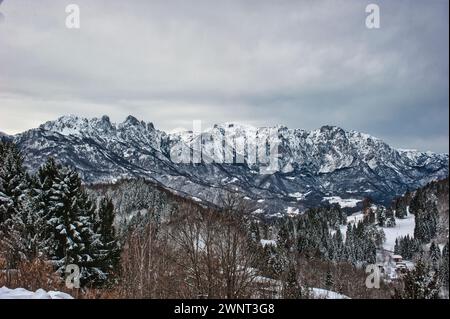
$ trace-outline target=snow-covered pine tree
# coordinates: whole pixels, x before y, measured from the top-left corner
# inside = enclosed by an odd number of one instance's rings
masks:
[[[25,225],[22,219],[23,201],[29,188],[29,179],[23,167],[23,158],[16,145],[10,142],[6,142],[0,141],[0,244],[5,255],[8,268],[15,268],[20,261],[26,255],[26,246],[22,237]]]
[[[100,235],[100,240],[103,245],[101,248],[102,252],[102,260],[100,261],[99,268],[110,276],[119,270],[118,269],[120,261],[120,246],[116,235],[115,226],[114,228],[115,212],[113,203],[110,198],[105,197],[101,199],[98,205],[96,220],[96,225],[95,229],[96,233]]]
[[[447,290],[447,294],[448,296],[449,284],[449,243],[447,242],[444,246],[442,253],[442,257],[439,271],[441,284],[443,288]]]
[[[330,269],[327,269],[325,281],[325,286],[327,290],[332,290],[332,289],[334,285],[334,280]]]
[[[268,267],[269,275],[273,278],[278,279],[285,270],[287,261],[286,261],[284,256],[280,250],[279,248],[275,248],[274,246],[270,245],[265,247],[269,247],[270,255],[268,262]]]
[[[249,220],[247,224],[248,229],[249,239],[250,245],[260,245],[261,238],[260,233],[259,227],[258,223],[254,220]]]
[[[45,225],[42,226],[42,230],[47,242],[47,256],[54,256],[58,244],[55,237],[55,233],[52,225],[48,222],[53,216],[53,210],[51,210],[53,203],[51,198],[55,191],[54,186],[57,181],[58,175],[63,166],[57,163],[54,158],[50,157],[39,169],[32,181],[32,186],[31,195],[33,198],[35,209],[40,216],[47,221]]]
[[[400,208],[396,209],[394,213],[395,217],[399,219],[403,219],[405,218],[407,214],[406,209],[402,207],[403,208]]]
[[[36,208],[36,203],[33,197],[30,195],[31,191],[30,191],[24,196],[23,196],[19,204],[19,208],[6,223],[7,229],[7,235],[4,240],[11,253],[10,259],[16,263],[23,260],[32,260],[36,258],[46,258],[52,253],[49,249],[51,239],[47,237],[45,232],[46,226],[46,219]]]
[[[64,167],[60,169],[50,192],[50,217],[49,222],[54,232],[54,236],[57,242],[55,253],[53,257],[60,273],[64,274],[66,267],[70,264],[75,264],[80,268],[81,274],[81,283],[84,284],[101,281],[106,279],[106,275],[98,266],[104,257],[101,250],[103,245],[100,239],[100,235],[94,232],[95,222],[95,209],[94,205],[82,188],[80,178],[76,172],[69,168]]]
[[[366,253],[365,262],[368,264],[374,264],[376,261],[376,246],[374,242],[372,241],[368,241],[368,244],[366,249]]]
[[[276,241],[277,243],[277,247],[280,247],[278,248],[289,250],[291,246],[290,242],[291,242],[290,238],[289,229],[287,222],[288,221],[286,221],[282,223],[278,232]]]
[[[433,199],[434,196],[430,196],[425,190],[418,190],[416,195],[413,199],[411,203],[411,208],[415,215],[415,222],[414,237],[422,243],[429,243],[435,238],[437,231],[437,227],[439,215],[436,203]]]
[[[415,221],[414,236],[415,238],[419,239],[422,243],[426,243],[430,241],[431,240],[429,226],[423,219],[416,217]]]
[[[393,203],[392,206],[394,210],[394,214],[396,218],[400,219],[404,219],[407,215],[408,200],[410,196],[410,193],[406,193],[405,195],[401,197],[396,199]]]
[[[401,255],[400,251],[401,251],[400,249],[399,240],[397,237],[395,240],[394,250],[394,254]]]
[[[348,223],[346,232],[345,249],[346,251],[347,261],[353,264],[356,264],[356,260],[357,260],[355,248],[354,239],[354,230],[351,224],[349,224]]]
[[[386,227],[395,227],[396,223],[394,213],[395,212],[390,209],[387,209],[386,212]]]
[[[343,261],[345,258],[344,246],[343,237],[341,232],[340,229],[338,229],[335,234],[334,239],[336,243],[336,261]]]
[[[302,289],[298,281],[297,277],[297,273],[295,268],[293,265],[289,265],[287,271],[285,280],[283,282],[283,298],[286,299],[300,299],[302,296]]]
[[[439,294],[438,275],[436,272],[432,271],[430,266],[426,264],[424,260],[419,259],[415,266],[414,270],[408,271],[404,277],[404,291],[398,295],[399,297],[405,299],[437,299]]]
[[[436,245],[434,241],[433,241],[430,246],[429,253],[429,257],[430,259],[434,270],[437,271],[439,268],[439,266],[441,258],[441,253],[438,245]]]
[[[11,218],[12,215],[17,212],[20,200],[28,186],[28,180],[23,165],[23,157],[16,145],[11,142],[6,142],[0,141],[0,224]]]
[[[377,222],[380,227],[384,227],[386,222],[386,212],[384,207],[378,207],[376,211],[376,214]]]
[[[420,242],[416,239],[412,238],[408,235],[404,237],[399,237],[396,239],[397,245],[397,250],[395,250],[395,253],[401,255],[404,259],[411,260],[417,254],[421,252],[421,246]]]

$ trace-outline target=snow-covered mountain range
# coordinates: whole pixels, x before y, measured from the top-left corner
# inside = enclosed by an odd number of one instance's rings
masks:
[[[298,213],[305,208],[331,202],[339,203],[344,207],[352,208],[360,203],[363,198],[369,196],[376,201],[386,203],[405,192],[422,186],[432,180],[448,177],[448,154],[400,150],[392,148],[382,141],[369,135],[353,131],[346,131],[338,127],[324,126],[316,130],[289,129],[283,126],[258,128],[232,123],[216,125],[199,135],[191,132],[166,133],[156,129],[152,123],[147,123],[130,116],[122,123],[115,124],[107,117],[89,119],[72,116],[65,116],[12,137],[25,154],[25,164],[34,171],[51,155],[63,163],[76,167],[86,183],[114,181],[120,178],[143,177],[150,179],[179,194],[204,202],[219,204],[225,192],[239,192],[255,204],[255,209],[259,212],[269,214]],[[195,150],[195,145],[202,145],[204,161],[196,164],[173,161],[173,151],[179,144]],[[277,170],[268,174],[263,170],[267,165],[258,160],[250,161],[250,155],[254,149],[268,153],[272,142],[276,145],[277,155],[276,160]],[[220,152],[221,158],[231,158],[235,163],[205,163],[212,149],[226,145]],[[266,149],[255,144],[254,136],[265,143]],[[237,161],[238,157],[245,160]]]

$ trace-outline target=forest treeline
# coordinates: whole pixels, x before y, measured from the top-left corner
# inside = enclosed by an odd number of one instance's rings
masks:
[[[252,205],[238,194],[222,197],[220,208],[207,207],[171,193],[144,180],[126,180],[111,184],[83,185],[76,169],[64,166],[50,157],[36,173],[27,172],[23,165],[23,157],[15,145],[9,142],[0,142],[0,270],[0,282],[16,286],[33,285],[30,289],[41,285],[62,285],[69,265],[77,265],[81,272],[81,288],[76,294],[81,297],[169,298],[314,298],[314,288],[323,288],[354,298],[435,298],[442,295],[442,289],[448,291],[448,246],[445,242],[445,208],[441,202],[440,194],[448,190],[448,181],[436,183],[396,200],[390,208],[374,207],[368,200],[365,206],[365,218],[360,222],[346,225],[347,217],[338,204],[312,209],[299,216],[282,218],[272,223],[254,216]],[[382,227],[395,227],[395,219],[406,217],[407,210],[415,212],[417,220],[414,238],[397,238],[396,251],[417,260],[419,266],[398,281],[382,283],[380,289],[367,289],[365,266],[375,262],[384,239]],[[27,272],[43,274],[32,281],[25,279]],[[11,279],[11,273],[16,274],[15,281]],[[345,225],[345,233],[340,232]]]

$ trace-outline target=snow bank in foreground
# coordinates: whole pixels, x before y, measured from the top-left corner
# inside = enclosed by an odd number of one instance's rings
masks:
[[[339,293],[323,289],[319,288],[312,288],[311,294],[312,293],[314,299],[350,299],[349,297]]]
[[[43,289],[39,289],[35,292],[29,291],[23,288],[10,289],[3,286],[0,290],[0,299],[73,299],[73,297],[68,294],[62,292],[56,291],[51,291],[47,292]]]

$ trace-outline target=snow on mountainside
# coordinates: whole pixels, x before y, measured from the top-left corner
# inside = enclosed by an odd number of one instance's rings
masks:
[[[219,124],[197,135],[190,132],[176,132],[168,134],[155,128],[152,123],[147,123],[130,116],[122,123],[115,124],[107,117],[88,119],[72,116],[65,116],[53,121],[47,122],[39,127],[14,136],[14,140],[24,152],[26,165],[32,170],[36,170],[48,156],[53,156],[65,164],[72,165],[79,170],[85,182],[115,181],[119,178],[141,176],[152,180],[180,194],[217,204],[223,192],[239,192],[255,202],[256,207],[267,213],[285,211],[289,208],[302,210],[308,207],[324,204],[324,198],[340,198],[339,203],[358,203],[368,195],[376,201],[385,203],[408,190],[420,187],[432,180],[448,177],[448,154],[399,150],[390,147],[382,141],[366,134],[330,126],[311,131],[287,128],[283,126],[257,128],[234,123]],[[196,151],[200,144],[203,152],[203,162],[194,164],[172,161],[174,147],[181,144]],[[277,170],[267,173],[267,165],[258,155],[270,153],[270,145],[276,145],[279,154],[275,161]],[[216,163],[207,163],[215,158]]]

